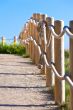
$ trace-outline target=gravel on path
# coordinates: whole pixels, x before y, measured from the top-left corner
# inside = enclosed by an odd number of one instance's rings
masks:
[[[23,58],[20,56],[5,54],[0,54],[0,110],[59,110],[58,106],[56,105],[55,104],[54,99],[52,93],[50,89],[46,87],[45,75],[40,74],[40,70],[35,66],[29,58]]]

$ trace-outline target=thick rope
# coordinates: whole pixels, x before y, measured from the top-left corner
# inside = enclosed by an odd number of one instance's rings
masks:
[[[44,63],[47,67],[52,69],[56,76],[59,80],[65,80],[69,83],[72,88],[73,88],[73,83],[69,76],[70,75],[67,75],[61,76],[56,69],[54,64],[52,63],[48,63],[48,61],[45,53],[43,52],[42,54],[42,51],[41,46],[37,43],[35,39],[32,38],[34,37],[29,36],[31,37],[28,37],[25,41],[24,39],[25,43],[25,44],[30,41],[34,41],[33,42],[36,47],[38,47],[39,53],[41,57],[41,54],[44,62]],[[45,34],[44,35],[44,41],[45,45],[47,45],[49,47],[51,40],[51,38],[52,34],[55,38],[60,39],[62,37],[64,37],[62,36],[66,33],[69,37],[73,39],[73,35],[70,31],[70,28],[68,26],[64,26],[63,30],[59,35],[57,34],[56,33],[54,29],[54,26],[50,25],[49,24],[49,28],[51,32],[51,34],[48,42],[47,44],[47,40]],[[45,30],[45,25],[43,25],[43,32],[46,33]],[[29,20],[32,22],[33,22],[33,20]],[[36,20],[36,22],[37,22],[37,21]],[[34,23],[35,23],[35,22],[34,21]],[[44,23],[45,23],[45,22],[44,21]]]
[[[63,30],[59,35],[57,34],[56,33],[54,29],[55,29],[53,25],[50,25],[48,26],[52,34],[55,38],[59,39],[66,33],[69,37],[73,39],[73,33],[70,32],[70,27],[66,26],[64,26]],[[37,24],[40,24],[40,26],[43,26],[44,23],[46,25],[44,21],[41,21]],[[33,20],[32,21],[33,23]]]

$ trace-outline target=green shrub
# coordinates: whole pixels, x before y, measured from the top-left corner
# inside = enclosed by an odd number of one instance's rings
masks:
[[[70,67],[69,62],[69,58],[65,58],[65,73],[69,73]]]
[[[69,51],[67,50],[65,50],[65,58],[69,58]]]
[[[65,85],[65,89],[66,91],[65,90],[66,96],[66,110],[70,110],[70,86],[66,81]],[[69,74],[70,67],[69,60],[69,51],[67,50],[65,50],[65,74],[68,73]]]
[[[0,42],[0,53],[3,54],[11,54],[24,55],[26,54],[26,48],[22,45],[18,44],[14,45],[7,45],[9,44],[2,45]]]
[[[69,60],[69,51],[67,50],[65,50],[65,73],[69,73],[69,67],[70,69]]]
[[[65,85],[66,83],[65,88],[66,92],[65,90],[66,95],[65,93],[66,97],[66,110],[70,110],[70,86],[66,81]]]

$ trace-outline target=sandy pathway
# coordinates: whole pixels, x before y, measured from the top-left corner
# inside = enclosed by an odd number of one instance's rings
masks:
[[[19,56],[11,55],[6,55],[0,54],[0,110],[59,110],[55,104],[53,100],[53,98],[51,94],[51,90],[48,90],[47,86],[46,88],[45,80],[45,76],[40,74],[39,69],[35,66],[34,66],[29,58],[23,58]]]

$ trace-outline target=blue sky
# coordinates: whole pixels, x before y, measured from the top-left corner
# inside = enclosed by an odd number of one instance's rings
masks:
[[[0,37],[5,36],[6,38],[10,38],[12,39],[14,35],[18,36],[24,25],[27,20],[31,17],[33,13],[40,13],[47,14],[49,16],[54,17],[55,20],[64,20],[65,25],[69,25],[69,21],[73,19],[73,12],[72,14],[73,8],[73,0],[0,0]],[[68,38],[69,37],[65,36],[65,48],[68,48]]]

